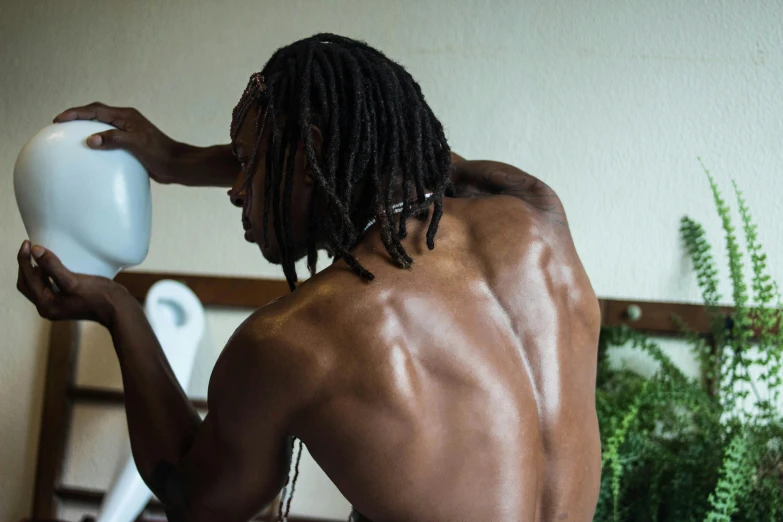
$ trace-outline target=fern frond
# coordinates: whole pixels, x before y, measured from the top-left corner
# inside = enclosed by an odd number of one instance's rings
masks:
[[[738,507],[738,501],[750,490],[752,469],[748,456],[748,448],[746,438],[741,434],[736,434],[729,443],[720,472],[720,478],[714,491],[709,498],[712,509],[704,519],[708,522],[730,522]]]
[[[755,305],[750,314],[750,325],[746,330],[750,336],[754,331],[758,331],[758,348],[762,358],[748,362],[762,367],[761,378],[770,392],[769,401],[773,404],[778,404],[780,397],[779,389],[781,377],[783,348],[780,344],[776,344],[773,330],[777,322],[777,312],[771,306],[776,296],[776,286],[768,272],[766,262],[767,258],[758,241],[757,226],[753,221],[745,199],[737,185],[736,181],[732,180],[745,235],[747,249],[751,259],[752,273],[752,286]]]

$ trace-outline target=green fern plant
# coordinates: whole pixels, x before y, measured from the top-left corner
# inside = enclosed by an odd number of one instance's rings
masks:
[[[754,470],[748,457],[748,441],[742,434],[738,434],[729,442],[720,472],[720,477],[714,491],[708,498],[712,508],[705,518],[706,522],[731,522],[731,518],[738,509],[740,499],[751,491],[751,478]]]
[[[603,449],[603,473],[595,521],[713,522],[783,520],[783,417],[780,409],[783,384],[783,311],[779,289],[768,273],[767,258],[761,248],[757,229],[741,190],[733,184],[745,247],[744,253],[729,208],[712,175],[704,168],[724,233],[734,312],[730,319],[721,314],[718,271],[704,228],[688,216],[681,218],[680,233],[693,266],[712,330],[708,337],[695,333],[679,318],[675,317],[701,366],[702,380],[688,379],[652,339],[625,326],[602,330],[596,398]],[[659,366],[655,374],[647,379],[627,369],[611,367],[606,354],[618,346],[631,346],[649,355]],[[745,282],[746,254],[749,258],[750,282]]]

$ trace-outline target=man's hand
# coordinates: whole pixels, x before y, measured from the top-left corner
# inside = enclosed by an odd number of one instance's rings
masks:
[[[32,247],[27,239],[22,245],[17,256],[19,266],[18,273],[17,288],[36,308],[41,317],[52,320],[91,320],[108,327],[112,323],[115,298],[125,291],[122,286],[107,278],[78,274],[69,271],[53,253],[39,246]],[[38,266],[32,266],[31,255],[35,260]],[[52,280],[56,286],[56,290],[52,285]]]
[[[104,150],[117,149],[127,150],[137,158],[149,173],[151,178],[160,183],[177,183],[181,181],[177,175],[175,161],[180,145],[161,131],[134,108],[120,108],[107,106],[97,101],[88,105],[69,109],[54,118],[54,123],[61,123],[76,120],[96,120],[118,128],[91,135],[86,142],[91,148]]]
[[[178,142],[167,136],[137,110],[133,108],[118,108],[97,102],[84,106],[71,108],[55,117],[54,122],[59,123],[77,120],[95,120],[112,125],[118,128],[91,135],[87,140],[87,144],[94,149],[123,149],[134,155],[142,164],[153,180],[165,184],[180,184],[190,186],[204,186],[231,187],[240,170],[240,166],[234,157],[230,145],[217,145],[210,147],[197,147]]]

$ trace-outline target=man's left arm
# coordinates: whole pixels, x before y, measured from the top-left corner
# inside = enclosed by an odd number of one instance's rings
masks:
[[[182,451],[178,454],[149,447],[140,450],[136,461],[143,460],[147,469],[141,476],[165,506],[168,519],[174,521],[242,521],[250,519],[271,502],[284,485],[290,463],[292,442],[287,432],[288,402],[281,399],[275,357],[270,355],[275,347],[261,344],[244,324],[234,335],[222,353],[213,371],[208,392],[208,414],[192,435],[182,441]],[[136,437],[144,443],[151,430],[141,425],[136,427]]]
[[[275,364],[273,350],[251,345],[259,335],[241,327],[221,355],[211,378],[208,399],[209,412],[203,422],[178,383],[139,303],[121,286],[108,279],[72,273],[52,253],[42,249],[31,252],[29,242],[24,242],[18,256],[19,266],[18,289],[34,304],[42,316],[49,319],[94,320],[110,330],[121,367],[132,452],[140,474],[166,508],[169,519],[181,521],[247,520],[273,500],[286,478],[290,456],[290,440],[286,433],[287,403],[280,399],[278,378],[270,366]],[[38,266],[33,266],[29,260],[32,253]],[[49,277],[56,283],[58,291],[50,284]]]

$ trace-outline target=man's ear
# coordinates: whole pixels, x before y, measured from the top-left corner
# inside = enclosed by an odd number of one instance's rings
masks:
[[[316,153],[320,160],[322,151],[323,143],[323,136],[320,128],[315,125],[311,124],[310,129],[312,136]]]

